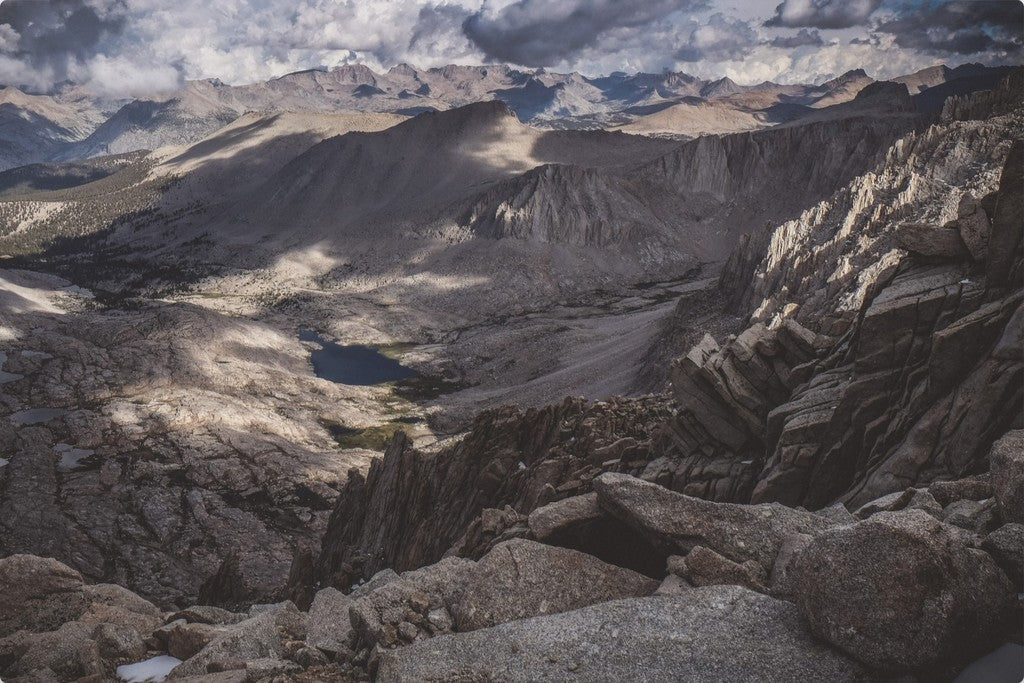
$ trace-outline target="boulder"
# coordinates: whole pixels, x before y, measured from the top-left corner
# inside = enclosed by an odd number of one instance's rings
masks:
[[[40,633],[19,632],[0,641],[0,653],[11,652],[15,661],[4,669],[4,678],[8,680],[42,669],[50,669],[59,677],[55,680],[73,680],[94,673],[102,673],[97,646],[91,638],[93,628],[71,621],[52,631]]]
[[[987,474],[977,475],[954,480],[934,481],[928,487],[928,491],[940,505],[945,506],[955,501],[965,499],[981,501],[993,497],[993,491],[989,475]]]
[[[940,517],[944,522],[979,534],[984,535],[999,526],[999,515],[996,502],[993,498],[985,501],[964,500],[955,501],[944,508]]]
[[[846,681],[863,680],[864,673],[857,663],[815,640],[803,627],[795,606],[733,585],[697,588],[680,595],[626,599],[594,605],[573,611],[512,622],[467,633],[451,634],[381,654],[377,679],[391,681],[455,680],[476,681],[610,681],[643,680],[650,683],[665,681]]]
[[[905,509],[922,509],[938,519],[943,517],[943,508],[934,497],[929,490],[914,488],[909,488],[900,492],[896,492],[882,496],[859,507],[852,515],[857,519],[863,520],[879,512],[888,512]]]
[[[244,668],[247,661],[259,659],[280,659],[283,651],[279,629],[295,631],[295,624],[302,616],[293,604],[289,602],[279,607],[263,611],[250,618],[231,626],[223,633],[215,638],[193,656],[171,671],[168,680],[203,675],[210,671],[223,671]]]
[[[21,630],[36,632],[53,631],[63,624],[77,619],[88,607],[89,600],[84,591],[84,583],[80,573],[53,559],[20,554],[0,559],[0,638]]]
[[[459,588],[450,608],[458,631],[470,631],[524,618],[566,611],[605,601],[649,595],[658,588],[659,582],[627,569],[610,565],[582,552],[550,546],[523,539],[514,539],[498,545],[479,561]]]
[[[1024,522],[1024,430],[1012,430],[994,443],[989,455],[991,484],[1004,522]]]
[[[1014,603],[1012,587],[1004,574],[987,554],[964,545],[962,534],[920,510],[878,513],[857,525],[838,527],[819,534],[796,556],[790,569],[796,601],[814,633],[871,667],[884,670],[913,670],[944,663],[963,663],[993,643]]]
[[[908,251],[922,256],[958,260],[971,258],[971,253],[965,244],[955,224],[940,227],[935,225],[920,223],[906,223],[896,228],[896,237],[900,246]]]
[[[336,653],[347,649],[352,630],[349,614],[349,608],[354,600],[333,588],[326,588],[317,592],[309,609],[307,644],[330,653]]]
[[[436,564],[403,573],[396,579],[354,600],[349,611],[352,626],[361,644],[368,646],[393,647],[450,630],[453,621],[448,609],[460,584],[476,563],[461,558],[445,558]]]
[[[181,619],[190,623],[213,624],[233,624],[241,622],[247,618],[245,614],[236,613],[214,606],[203,605],[190,607],[171,614],[165,621],[169,623]]]
[[[1014,522],[1003,526],[988,534],[982,542],[982,549],[989,553],[1012,580],[1019,590],[1024,584],[1024,524]]]
[[[711,502],[676,493],[657,485],[623,474],[605,473],[593,481],[599,504],[608,514],[616,517],[645,536],[652,542],[678,554],[685,554],[698,545],[704,546],[737,563],[753,560],[766,570],[770,570],[784,538],[791,533],[817,533],[832,526],[832,522],[810,512],[788,508],[776,503],[749,505]]]
[[[165,639],[167,652],[178,659],[187,660],[199,652],[214,640],[229,632],[229,627],[198,623],[189,623],[179,620],[163,634]]]
[[[712,550],[698,545],[677,565],[670,560],[669,567],[672,572],[686,578],[693,586],[723,585],[721,584],[738,585],[766,594],[767,573],[761,565],[750,559],[741,564],[733,562]]]
[[[988,215],[977,199],[969,194],[964,194],[961,199],[958,209],[958,217],[956,224],[961,238],[975,261],[984,261],[987,255],[990,227]]]
[[[528,524],[534,538],[542,541],[572,528],[601,518],[603,514],[598,505],[596,494],[592,493],[579,496],[575,496],[551,503],[538,508],[531,512],[528,518]]]

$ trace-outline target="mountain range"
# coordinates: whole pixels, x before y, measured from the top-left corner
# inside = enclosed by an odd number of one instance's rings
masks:
[[[47,94],[27,94],[10,85],[0,92],[0,170],[41,161],[67,161],[193,142],[247,113],[362,111],[411,115],[427,111],[439,111],[491,99],[504,101],[522,121],[548,128],[609,128],[681,138],[758,129],[801,118],[816,109],[849,100],[873,79],[858,69],[818,85],[782,85],[770,82],[744,87],[726,78],[708,81],[679,72],[629,74],[618,72],[601,77],[518,70],[504,65],[439,67],[424,70],[403,63],[380,75],[362,64],[292,73],[265,82],[231,86],[214,79],[187,82],[181,91],[162,98],[129,101],[91,96],[81,88],[68,83]],[[905,83],[923,108],[935,108],[945,96],[990,88],[1007,69],[970,64],[952,68],[938,66],[892,80]]]

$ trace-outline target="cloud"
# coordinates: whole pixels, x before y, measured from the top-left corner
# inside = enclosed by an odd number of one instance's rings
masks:
[[[464,33],[488,58],[531,67],[551,66],[570,59],[586,48],[596,46],[603,34],[618,28],[637,28],[657,22],[673,12],[704,9],[709,5],[706,0],[518,0],[497,9],[489,4],[468,17],[463,24]]]
[[[794,28],[803,27],[825,29],[843,29],[865,24],[872,13],[882,4],[882,0],[785,0],[775,9],[775,15],[765,22],[765,26]]]
[[[805,27],[796,34],[788,36],[777,36],[771,40],[769,44],[773,47],[784,49],[792,49],[810,46],[819,47],[825,44],[817,30],[808,31]]]
[[[0,82],[44,93],[68,79],[108,97],[158,95],[181,86],[185,79],[218,78],[231,84],[254,82],[313,67],[333,67],[358,61],[380,72],[402,61],[421,67],[498,61],[599,74],[617,70],[659,72],[664,69],[683,70],[706,79],[727,76],[739,82],[826,80],[855,67],[890,77],[942,62],[953,66],[970,60],[1001,64],[1020,60],[1021,5],[1015,1],[857,0],[762,0],[760,5],[732,0],[0,0]],[[831,37],[824,30],[863,25]],[[765,29],[762,18],[777,6]]]
[[[1022,28],[1024,24],[1024,4],[1014,0],[953,0],[939,4],[933,3],[924,5],[904,3],[897,8],[894,14],[874,23],[873,32],[893,35],[898,47],[917,50],[936,55],[969,55],[989,52],[1008,56],[1021,53],[1022,44]]]
[[[691,31],[685,44],[677,50],[676,57],[683,62],[709,61],[718,62],[740,59],[748,55],[760,42],[757,33],[746,21],[728,18],[720,12],[710,17],[706,23],[698,25]]]
[[[37,80],[62,81],[80,75],[88,59],[103,47],[104,43],[119,35],[124,27],[125,17],[113,7],[89,3],[84,0],[7,0],[0,4],[0,52],[21,64],[27,81]]]

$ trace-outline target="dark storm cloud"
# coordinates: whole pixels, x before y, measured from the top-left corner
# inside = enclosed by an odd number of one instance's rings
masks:
[[[813,30],[809,31],[805,28],[800,30],[797,34],[789,36],[778,36],[772,39],[769,44],[773,47],[787,49],[794,49],[799,47],[812,46],[819,47],[825,44],[817,30]]]
[[[785,0],[775,9],[775,15],[765,22],[766,26],[798,28],[803,27],[825,29],[842,29],[865,24],[869,16],[882,4],[882,0]]]
[[[891,34],[898,46],[939,55],[966,55],[984,52],[1021,53],[1024,28],[1024,5],[1018,0],[955,0],[939,4],[918,4],[904,3],[897,8],[893,16],[877,22],[873,28],[874,32]]]
[[[17,38],[6,41],[2,51],[4,55],[18,59],[38,70],[50,70],[55,80],[67,78],[74,64],[84,62],[97,52],[107,38],[119,34],[124,27],[123,6],[120,2],[109,3],[106,7],[89,5],[83,0],[4,0],[0,6],[0,26],[5,25],[17,33]]]
[[[464,34],[490,58],[533,67],[549,66],[571,58],[585,48],[597,45],[601,34],[617,28],[633,28],[651,24],[678,10],[693,10],[707,8],[709,0],[519,0],[495,12],[483,9],[469,16],[463,23]]]

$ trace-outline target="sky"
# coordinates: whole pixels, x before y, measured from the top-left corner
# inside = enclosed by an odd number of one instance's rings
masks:
[[[264,80],[297,70],[363,63],[379,72],[404,61],[419,67],[503,62],[525,68],[596,75],[619,71],[682,71],[704,78],[728,77],[743,85],[765,81],[818,83],[859,67],[880,80],[942,63],[952,66],[973,61],[990,65],[1023,63],[1024,5],[1020,0],[569,0],[0,0],[0,83],[43,93],[68,80],[105,96],[139,96],[174,91],[188,79],[215,78],[234,84]]]

